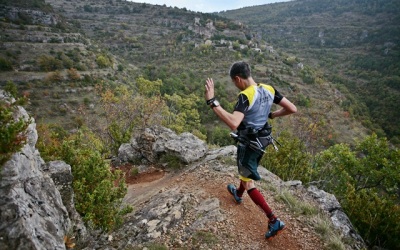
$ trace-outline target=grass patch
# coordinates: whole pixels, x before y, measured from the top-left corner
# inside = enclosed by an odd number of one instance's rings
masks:
[[[166,163],[169,168],[174,169],[182,169],[185,165],[179,157],[174,155],[168,154],[166,154],[162,156],[160,160],[161,163]]]
[[[319,234],[324,237],[329,236],[332,230],[332,225],[330,221],[325,218],[324,218],[321,216],[317,216],[316,219],[315,227],[315,231]]]
[[[139,170],[138,167],[134,166],[129,170],[130,176],[135,176],[139,174]]]
[[[276,193],[275,198],[280,201],[286,204],[294,215],[306,217],[304,221],[307,221],[309,226],[313,227],[314,231],[317,233],[320,238],[324,243],[324,249],[331,250],[345,250],[346,246],[343,239],[334,227],[329,217],[324,214],[317,208],[308,202],[302,201],[287,190],[277,191],[277,188],[273,189],[272,186],[267,183],[263,183],[263,188],[267,188],[274,191]]]
[[[326,249],[331,250],[345,250],[346,248],[342,240],[342,239],[337,233],[332,223],[329,218],[320,214],[314,217],[315,224],[314,222],[314,228],[321,238],[326,244]]]
[[[217,243],[218,241],[217,237],[212,233],[210,232],[198,231],[193,235],[192,239],[193,245],[198,246],[205,244],[209,246],[211,246]]]
[[[345,250],[346,248],[342,241],[341,237],[340,237],[336,235],[331,235],[327,241],[326,249],[331,250]]]
[[[230,156],[219,156],[217,159],[226,165],[236,165],[237,163],[235,158]]]
[[[284,190],[278,195],[278,199],[284,201],[294,213],[298,214],[307,215],[315,215],[319,212],[318,211],[314,206],[308,203],[300,201],[288,191]]]

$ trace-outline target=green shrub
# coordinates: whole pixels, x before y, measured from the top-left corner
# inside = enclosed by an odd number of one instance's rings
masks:
[[[277,175],[282,179],[286,181],[289,180],[300,180],[304,182],[309,182],[311,174],[310,162],[312,158],[311,154],[307,152],[305,144],[300,140],[284,132],[281,135],[278,140],[281,145],[278,145],[278,151],[276,152],[272,146],[268,146],[266,150],[267,152],[263,157],[260,162],[260,164],[269,170]]]
[[[319,187],[326,191],[334,194],[339,200],[350,219],[362,236],[371,246],[378,245],[385,248],[394,249],[400,249],[400,240],[390,235],[400,235],[400,227],[398,222],[400,219],[400,208],[398,204],[398,198],[400,178],[400,174],[398,170],[400,163],[400,154],[399,150],[390,146],[385,138],[379,138],[375,135],[367,137],[352,148],[344,144],[335,145],[317,155],[313,164],[314,170],[314,180],[318,180],[317,182]]]
[[[108,163],[103,158],[101,154],[102,146],[99,139],[97,139],[88,131],[81,130],[78,134],[74,135],[70,140],[64,142],[62,146],[62,159],[71,165],[74,179],[73,185],[76,199],[76,209],[83,217],[85,221],[105,230],[110,230],[122,222],[120,213],[122,200],[125,195],[127,190],[123,178],[122,172],[118,171],[112,172]]]
[[[166,154],[162,156],[160,160],[161,163],[165,163],[167,164],[169,168],[174,169],[180,169],[184,167],[185,166],[181,159],[177,156],[169,154]]]
[[[316,83],[316,79],[317,79],[315,70],[314,70],[306,65],[302,71],[301,69],[300,75],[304,83],[308,84],[312,84]]]
[[[16,108],[16,104],[10,104],[0,101],[0,167],[9,159],[11,155],[17,151],[24,145],[26,138],[25,131],[29,125],[29,121],[25,121],[21,118],[16,121],[13,117],[13,113]]]
[[[207,142],[210,144],[221,146],[226,146],[234,144],[234,140],[229,136],[230,131],[228,128],[219,126],[214,126],[212,130],[208,132],[207,138]]]
[[[310,98],[305,96],[301,94],[299,94],[296,98],[296,104],[299,106],[308,108],[311,107],[311,100]]]
[[[0,57],[0,71],[8,71],[12,70],[12,63],[8,60],[2,57]]]
[[[8,81],[5,86],[4,90],[12,95],[12,97],[17,98],[18,92],[18,90],[16,84],[11,81]]]
[[[96,62],[100,68],[106,68],[111,66],[112,64],[108,57],[101,55],[96,57]]]
[[[59,160],[61,156],[60,151],[61,145],[63,141],[68,139],[68,133],[60,125],[50,124],[37,124],[37,129],[39,137],[36,146],[39,150],[42,158],[46,161],[50,161]]]
[[[349,188],[350,189],[341,203],[352,222],[358,229],[363,238],[371,245],[378,245],[383,247],[386,249],[400,249],[400,239],[392,236],[400,234],[400,227],[399,223],[400,217],[400,208],[395,197],[390,198],[385,195],[379,194],[371,190],[362,190],[357,192],[353,189]]]
[[[63,69],[63,62],[60,60],[51,56],[43,55],[39,57],[37,61],[40,69],[47,72],[56,70]]]
[[[135,166],[131,168],[129,172],[130,176],[135,176],[139,174],[139,170],[137,166],[136,168]]]
[[[102,155],[105,151],[105,147],[95,135],[85,128],[80,129],[78,133],[68,137],[65,134],[57,132],[59,130],[53,128],[51,132],[47,131],[48,127],[44,126],[40,131],[45,131],[44,138],[39,137],[38,147],[42,154],[44,159],[60,159],[71,165],[72,173],[74,177],[73,186],[75,194],[76,204],[76,209],[80,213],[87,224],[95,228],[100,228],[104,230],[111,230],[122,222],[122,216],[124,212],[129,212],[129,209],[121,207],[122,200],[127,191],[122,171],[111,171],[110,165],[105,161]]]

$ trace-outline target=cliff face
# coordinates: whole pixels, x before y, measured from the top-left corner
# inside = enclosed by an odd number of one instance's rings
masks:
[[[1,170],[0,193],[0,202],[1,206],[0,221],[0,249],[64,249],[64,236],[71,232],[73,223],[69,217],[76,218],[76,212],[73,205],[73,193],[69,192],[69,209],[64,205],[63,198],[60,194],[58,187],[63,191],[63,186],[70,184],[72,180],[71,167],[64,163],[60,165],[56,162],[46,164],[35,147],[38,138],[35,121],[31,117],[31,122],[27,130],[27,142],[20,151],[13,154],[10,160],[3,165]],[[20,108],[14,115],[18,120],[19,116],[28,121],[29,117],[24,109]],[[7,96],[4,92],[0,91],[0,99],[12,102],[13,100]],[[51,177],[52,176],[57,180],[57,186]],[[80,225],[78,227],[84,232],[85,228]],[[57,176],[64,176],[58,179]]]

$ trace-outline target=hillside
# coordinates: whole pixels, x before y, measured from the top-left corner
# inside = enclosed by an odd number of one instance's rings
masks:
[[[398,74],[383,74],[397,71],[397,42],[390,43],[393,36],[379,33],[381,29],[394,32],[398,26],[389,24],[398,17],[386,4],[358,6],[366,1],[322,2],[324,8],[334,12],[306,21],[307,13],[322,12],[315,1],[300,1],[262,6],[259,10],[298,6],[287,11],[295,18],[298,9],[307,28],[293,27],[287,30],[280,26],[286,16],[284,9],[275,16],[273,10],[267,17],[278,21],[270,27],[280,27],[267,36],[268,24],[254,24],[213,14],[196,13],[182,9],[116,0],[32,0],[0,0],[0,88],[9,91],[37,122],[39,155],[31,157],[35,162],[64,160],[70,165],[77,202],[77,209],[89,226],[111,229],[116,226],[120,215],[128,211],[118,203],[126,190],[114,180],[124,177],[116,169],[124,169],[124,165],[109,166],[125,147],[131,148],[137,145],[127,143],[151,126],[160,125],[171,130],[164,138],[170,138],[171,134],[189,132],[198,138],[202,148],[206,145],[212,148],[233,145],[227,128],[204,103],[204,81],[209,76],[215,80],[217,97],[223,107],[231,111],[238,95],[227,72],[233,61],[242,60],[250,62],[255,81],[273,85],[297,106],[299,112],[292,116],[272,120],[273,134],[282,144],[278,152],[272,150],[260,162],[284,180],[301,180],[305,186],[314,185],[335,195],[368,245],[398,249],[399,241],[395,236],[400,230],[396,217],[400,218],[398,202],[400,153],[396,147],[396,135],[390,137],[392,144],[382,137],[397,129],[397,100]],[[176,175],[178,181],[190,176],[186,185],[198,189],[194,180],[202,184],[205,193],[209,193],[206,177],[230,181],[235,177],[216,166],[222,165],[234,171],[230,157],[197,168],[188,170],[177,161],[175,154],[187,153],[199,147],[174,149],[172,158],[152,159],[164,153],[152,152],[152,147],[138,147],[140,158],[132,159],[125,176],[160,177],[168,165],[180,169]],[[28,124],[12,122],[11,111],[19,108],[1,101],[2,140],[0,160],[8,159],[26,139],[18,132]],[[312,232],[308,243],[300,239],[301,231],[310,232],[316,228],[302,224],[303,216],[297,221],[288,237],[299,245],[320,246]],[[308,35],[314,34],[316,25],[324,21],[343,24],[343,28],[318,32],[318,43],[309,42]],[[282,192],[278,182],[277,200],[282,199],[292,208],[301,208],[300,214],[310,212],[307,199],[302,206]],[[188,215],[190,219],[201,219],[202,215],[195,212],[200,203],[195,196],[178,196],[191,200],[182,207],[191,209]],[[147,226],[153,230],[155,221],[137,221],[136,215],[123,229],[135,229],[131,238],[135,238],[137,226]],[[190,221],[175,228],[171,237],[162,239],[168,242],[190,230]],[[219,192],[209,199],[226,201],[225,185],[212,183]],[[383,119],[375,122],[369,104],[371,100],[384,102],[375,105]],[[102,235],[92,243],[101,242],[104,246],[122,234]],[[164,189],[154,189],[159,183],[149,181],[148,191],[163,197]],[[139,215],[154,216],[151,203],[146,203]],[[361,32],[363,39],[357,41],[359,25],[368,22],[367,33]],[[220,245],[239,244],[221,234]],[[158,166],[157,173],[141,173],[142,168]],[[383,25],[378,21],[369,21],[368,16],[383,17]],[[134,190],[128,194],[129,198],[143,199]],[[263,193],[275,188],[261,183]],[[210,235],[198,233],[205,245]],[[369,92],[371,85],[378,86],[382,91]],[[220,210],[229,214],[229,207],[222,203]],[[223,225],[226,231],[233,230],[229,222]],[[172,223],[167,215],[161,225]],[[186,140],[168,146],[184,146]],[[383,71],[364,69],[383,66]],[[175,195],[177,189],[163,185]],[[340,211],[337,200],[332,211]],[[346,8],[355,8],[360,11],[347,12]],[[350,16],[353,24],[344,25]],[[253,207],[234,207],[244,209],[253,211]],[[278,212],[285,215],[287,206]],[[356,58],[361,68],[352,63]],[[283,31],[279,38],[272,35]],[[299,44],[290,46],[292,39]],[[319,221],[313,217],[308,222]],[[255,229],[263,231],[261,225]]]
[[[129,187],[121,205],[127,205],[132,207],[129,213],[124,215],[118,227],[111,231],[95,230],[90,223],[83,224],[81,219],[86,216],[77,214],[79,195],[73,188],[76,178],[73,167],[60,160],[45,162],[36,148],[38,136],[35,123],[24,109],[15,109],[15,117],[21,117],[30,123],[27,129],[27,142],[4,163],[0,165],[1,175],[0,187],[2,210],[0,224],[0,246],[4,249],[142,249],[200,249],[204,248],[219,249],[351,249],[363,247],[364,243],[355,232],[335,197],[313,187],[306,189],[299,181],[284,182],[261,166],[259,171],[264,181],[259,182],[258,188],[267,198],[274,211],[287,224],[284,233],[268,241],[264,237],[267,226],[266,218],[255,204],[245,194],[243,204],[237,205],[226,189],[226,184],[237,182],[235,161],[236,147],[210,148],[201,140],[188,133],[177,135],[168,129],[160,127],[147,128],[145,132],[136,139],[142,148],[154,148],[147,152],[146,159],[154,159],[153,164],[145,164],[138,166],[127,164],[123,159],[131,161],[139,154],[131,152],[136,150],[128,143],[117,159],[113,159],[113,168],[123,170],[126,174],[125,181]],[[173,155],[180,158],[180,164],[162,163],[162,155]],[[5,93],[0,90],[0,102],[13,100]],[[138,168],[136,172],[131,170]]]
[[[400,6],[396,0],[364,1],[355,0],[351,1],[338,0],[334,1],[299,0],[284,3],[272,4],[229,11],[218,13],[222,16],[243,22],[265,39],[280,49],[296,57],[301,61],[323,71],[324,78],[330,81],[338,88],[345,86],[350,93],[345,93],[348,100],[342,103],[341,107],[362,122],[366,126],[381,135],[391,138],[394,143],[398,143],[398,138],[400,131],[398,126],[400,114],[395,100],[399,99],[400,47]]]
[[[203,93],[204,78],[213,77],[220,86],[220,99],[224,106],[229,107],[235,99],[236,92],[226,74],[231,63],[237,60],[247,60],[252,64],[254,77],[259,82],[272,84],[300,107],[300,115],[290,124],[275,124],[284,128],[292,127],[295,134],[303,137],[310,134],[316,142],[311,144],[317,151],[336,142],[353,142],[355,138],[362,138],[367,132],[359,122],[340,106],[344,103],[352,102],[344,94],[342,89],[334,87],[316,71],[302,70],[292,63],[288,63],[292,57],[288,54],[275,49],[273,44],[266,41],[246,26],[215,15],[196,13],[181,9],[122,1],[62,1],[52,0],[46,2],[43,14],[53,17],[54,23],[38,22],[29,13],[25,5],[20,9],[14,9],[15,15],[3,17],[2,27],[4,31],[2,56],[8,69],[0,71],[3,85],[10,81],[17,83],[19,92],[29,97],[31,104],[27,107],[40,122],[61,124],[65,129],[73,129],[83,124],[102,125],[104,114],[101,108],[95,86],[117,86],[121,84],[135,87],[136,78],[142,76],[153,81],[161,78],[163,83],[161,91],[165,95],[177,94],[181,96],[195,95],[201,98]],[[211,133],[206,125],[212,124],[215,119],[202,101],[196,101],[196,107],[201,118],[201,125],[195,129]],[[305,75],[320,79],[317,84],[306,84]],[[16,4],[12,1],[5,1],[9,7],[2,7],[5,13],[10,13],[7,9]],[[317,127],[312,132],[309,127]],[[70,72],[71,67],[77,71]]]

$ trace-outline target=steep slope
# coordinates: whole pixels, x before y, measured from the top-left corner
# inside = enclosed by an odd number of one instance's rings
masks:
[[[323,249],[324,244],[314,230],[314,224],[306,222],[306,217],[294,215],[282,201],[278,201],[275,193],[268,190],[261,191],[268,200],[275,213],[286,223],[287,229],[280,235],[269,241],[264,236],[267,230],[267,219],[260,209],[245,195],[243,204],[237,205],[226,189],[227,183],[237,183],[234,166],[216,166],[220,163],[217,161],[198,166],[191,171],[182,174],[174,175],[170,173],[166,173],[164,185],[150,184],[152,189],[157,190],[156,194],[160,192],[165,196],[171,197],[173,202],[181,200],[181,196],[187,197],[188,203],[182,215],[182,221],[173,226],[163,233],[155,241],[170,248],[183,249],[187,246],[192,249],[208,246],[213,249],[313,249]],[[134,204],[138,212],[126,221],[131,221],[133,217],[148,209],[148,203],[154,203],[161,195],[151,195],[141,204]],[[141,192],[141,196],[149,192],[149,188],[139,189],[137,184],[129,187],[127,199],[135,200],[135,195]],[[122,229],[113,235],[113,243],[118,242],[119,237],[126,237],[127,227]]]
[[[40,36],[40,29],[45,28],[54,39],[38,40],[41,42],[24,41],[19,45],[35,49],[27,54],[18,55],[22,50],[14,40],[13,32],[16,28],[22,37],[29,37],[26,29],[27,25],[16,26],[17,20],[3,22],[5,32],[9,32],[4,58],[13,61],[10,55],[17,54],[12,70],[0,71],[4,85],[9,79],[17,83],[21,91],[30,98],[32,105],[27,108],[34,112],[39,121],[56,122],[69,129],[78,127],[93,119],[102,119],[102,111],[99,107],[93,86],[115,86],[120,84],[135,85],[135,80],[140,74],[151,80],[162,79],[162,94],[186,96],[192,94],[202,97],[205,78],[212,77],[220,84],[219,96],[225,107],[234,101],[237,92],[225,73],[233,61],[240,60],[249,61],[253,66],[253,73],[256,81],[274,85],[300,108],[299,116],[289,124],[275,124],[275,126],[285,128],[291,126],[294,133],[301,137],[312,137],[315,142],[308,144],[319,150],[336,142],[351,142],[356,138],[362,138],[366,133],[364,127],[343,109],[343,103],[352,102],[342,92],[334,87],[317,71],[302,70],[303,64],[298,64],[290,55],[274,49],[274,44],[267,43],[262,37],[262,33],[250,29],[242,24],[214,15],[191,12],[181,9],[122,1],[70,1],[48,0],[55,10],[49,14],[64,18],[60,24],[47,26],[43,24],[32,26],[34,36]],[[46,71],[38,68],[40,55],[45,55],[44,59],[60,66]],[[209,109],[200,103],[197,108],[202,115],[203,124],[210,123]],[[70,44],[68,39],[56,39],[64,37],[63,33],[79,35],[79,39]],[[74,79],[74,73],[67,72],[71,66],[77,70],[78,77]],[[307,84],[310,78],[318,84]],[[28,67],[21,66],[29,62]]]
[[[76,127],[76,119],[80,120],[79,114],[83,107],[87,107],[96,103],[93,86],[101,79],[106,79],[118,72],[110,60],[117,64],[118,60],[100,48],[84,34],[81,33],[50,6],[41,1],[36,1],[29,3],[7,1],[7,4],[0,4],[0,25],[2,29],[0,58],[3,66],[0,71],[2,87],[15,84],[20,96],[26,96],[30,101],[27,109],[32,112],[39,123],[50,122],[62,124],[67,128]],[[106,65],[99,64],[99,58],[105,58],[110,62]]]
[[[323,70],[324,76],[337,86],[346,86],[351,93],[346,94],[350,100],[343,103],[343,108],[377,133],[392,138],[393,143],[398,143],[399,128],[398,123],[399,111],[393,101],[399,97],[399,89],[400,83],[398,77],[400,70],[399,60],[400,28],[400,7],[397,1],[392,0],[370,1],[344,1],[340,0],[330,1],[297,0],[290,2],[253,7],[218,13],[222,16],[234,19],[242,22],[261,34],[265,39],[281,49],[299,58],[308,64]],[[355,96],[357,104],[353,101]],[[377,85],[380,90],[376,91]]]
[[[267,219],[260,209],[251,201],[247,194],[244,195],[244,203],[237,205],[226,189],[228,183],[237,183],[236,165],[234,166],[236,147],[230,146],[223,148],[208,149],[205,156],[196,161],[187,164],[184,168],[176,169],[170,164],[165,168],[161,168],[156,165],[140,166],[140,171],[135,175],[129,174],[134,166],[129,165],[115,166],[127,172],[128,192],[124,201],[134,207],[134,212],[126,216],[124,224],[119,228],[108,234],[93,238],[84,245],[89,248],[106,249],[110,247],[118,249],[138,249],[144,247],[165,247],[169,249],[197,249],[201,248],[222,249],[358,249],[364,247],[362,239],[357,236],[350,224],[343,224],[345,215],[337,216],[341,206],[327,194],[319,196],[315,190],[305,188],[298,182],[282,182],[279,178],[262,167],[258,168],[263,180],[256,185],[266,198],[276,214],[285,222],[287,227],[284,232],[271,240],[266,240],[264,235],[267,230]],[[165,147],[171,147],[171,141],[175,142],[177,136],[169,131],[153,128],[146,131],[150,144],[157,145],[152,154],[168,151]],[[167,132],[172,138],[168,141],[164,140]],[[198,155],[199,151],[195,150],[189,154]],[[329,217],[336,223],[336,230]]]

